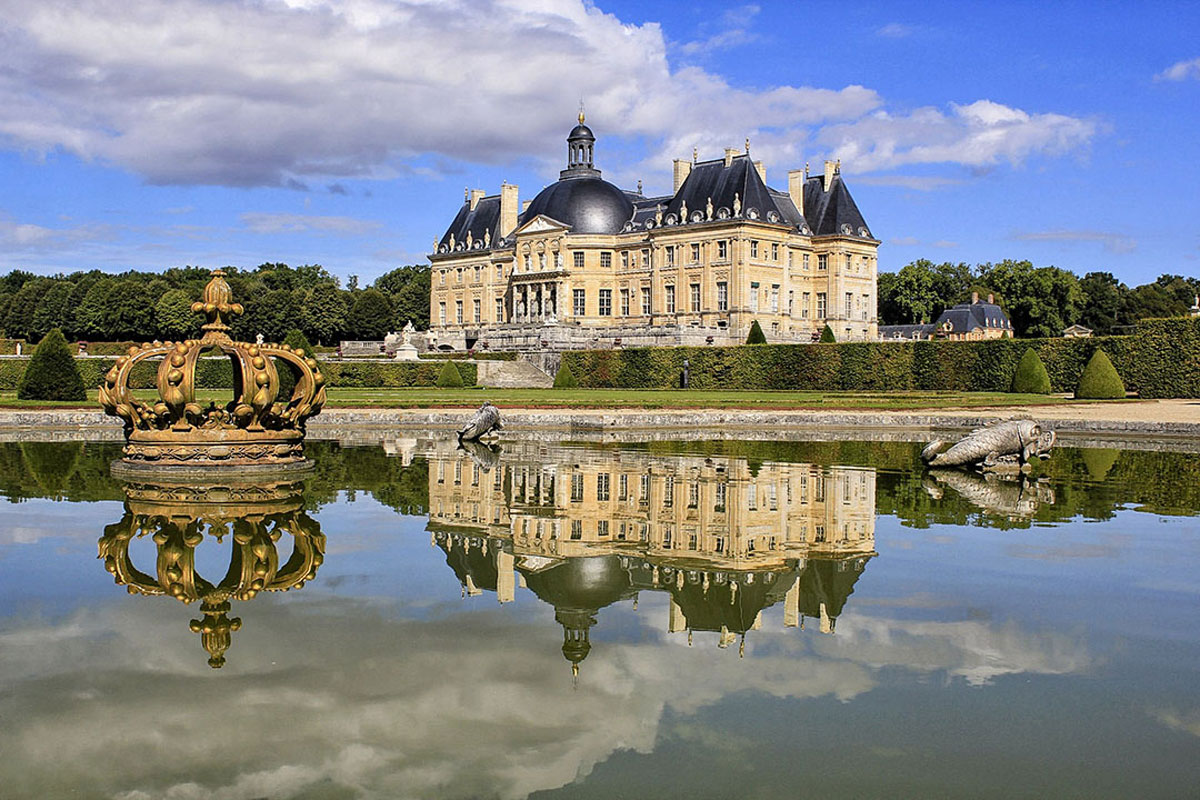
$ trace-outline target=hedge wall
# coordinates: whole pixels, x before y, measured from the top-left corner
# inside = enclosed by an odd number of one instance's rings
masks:
[[[440,362],[421,363],[413,362],[384,362],[364,363],[322,362],[321,369],[330,387],[375,388],[434,386],[441,368]],[[231,361],[221,358],[203,358],[197,364],[197,388],[231,388],[233,384]],[[75,359],[86,387],[91,390],[98,386],[115,362],[115,358]],[[30,359],[23,357],[0,360],[0,390],[15,390]],[[135,389],[154,388],[158,360],[137,365],[133,370],[130,383]],[[477,373],[476,365],[469,363],[457,364],[465,385],[475,385]]]
[[[563,358],[582,387],[677,388],[685,359],[689,360],[691,388],[697,389],[914,390],[1007,391],[1024,350],[1033,346],[1046,366],[1054,392],[1073,392],[1083,368],[1096,348],[1105,349],[1129,389],[1146,398],[1200,397],[1200,319],[1177,318],[1142,321],[1133,335],[1076,339],[1006,339],[975,342],[928,341],[716,347],[651,348],[565,352]]]

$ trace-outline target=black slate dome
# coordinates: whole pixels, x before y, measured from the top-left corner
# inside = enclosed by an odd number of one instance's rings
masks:
[[[634,206],[624,192],[614,185],[597,177],[576,177],[561,179],[542,190],[533,200],[520,219],[522,224],[540,214],[571,226],[571,233],[616,234],[632,218]]]
[[[581,123],[580,123],[569,133],[568,138],[569,141],[575,139],[589,139],[594,141],[595,138],[593,133],[589,127]]]

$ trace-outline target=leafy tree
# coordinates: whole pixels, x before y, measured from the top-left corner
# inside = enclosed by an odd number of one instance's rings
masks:
[[[1089,272],[1080,281],[1080,287],[1084,296],[1084,305],[1080,319],[1081,324],[1091,329],[1098,335],[1107,335],[1111,333],[1121,317],[1128,289],[1109,272]]]
[[[980,280],[1000,292],[1007,300],[1006,310],[1017,336],[1048,337],[1060,336],[1063,329],[1079,320],[1085,296],[1074,273],[1054,267],[1035,268],[1029,261],[1006,261],[995,264],[980,265]]]
[[[55,281],[37,303],[29,331],[31,339],[39,340],[54,328],[72,328],[73,310],[70,304],[74,286],[66,281]]]
[[[6,319],[8,311],[14,298],[13,294],[8,292],[0,292],[0,328],[3,328],[4,322]],[[5,335],[8,336],[7,331],[5,331]]]
[[[359,338],[367,340],[381,339],[392,329],[393,315],[392,303],[385,294],[374,288],[369,288],[356,294],[350,317],[349,325]]]
[[[52,283],[46,278],[36,278],[23,283],[14,297],[5,318],[4,325],[6,331],[9,336],[15,338],[33,338],[33,320],[37,305]]]
[[[1051,390],[1051,383],[1045,367],[1037,352],[1032,348],[1027,348],[1020,361],[1014,375],[1011,387],[1011,391],[1015,393],[1034,394],[1049,394]]]
[[[1096,349],[1081,374],[1074,396],[1079,399],[1121,399],[1125,397],[1125,386],[1118,373],[1108,356],[1100,349]]]
[[[400,330],[410,321],[417,330],[426,330],[429,324],[430,288],[430,272],[428,267],[414,266],[401,266],[382,275],[373,282],[372,286],[390,296],[395,305],[391,329]]]
[[[567,363],[563,360],[555,376],[553,386],[555,388],[576,388],[578,383]]]
[[[307,292],[301,311],[304,332],[319,343],[330,344],[338,340],[347,327],[347,304],[340,291],[334,283],[321,283]]]
[[[836,338],[832,329],[827,323],[823,329],[819,341],[821,343],[836,343]]]
[[[105,316],[110,296],[116,287],[118,282],[111,278],[105,277],[94,282],[76,308],[76,334],[84,338],[94,340],[107,338]]]
[[[747,345],[762,344],[766,344],[767,340],[758,321],[753,320],[746,342]]]
[[[146,284],[141,280],[134,278],[127,278],[116,283],[107,299],[107,303],[102,316],[104,338],[110,340],[126,340],[151,338],[154,328],[154,305],[157,299],[149,297],[146,291]]]
[[[56,328],[48,332],[38,345],[18,385],[18,398],[24,400],[66,400],[79,401],[86,400],[86,394],[81,376],[62,332]]]
[[[161,294],[154,308],[155,327],[161,339],[176,341],[198,334],[199,323],[197,314],[190,308],[195,298],[185,289],[173,289]]]
[[[461,388],[464,384],[461,375],[453,361],[448,359],[445,363],[436,382],[436,386],[440,388]]]

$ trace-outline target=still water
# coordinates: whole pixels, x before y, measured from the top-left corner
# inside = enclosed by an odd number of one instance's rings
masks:
[[[107,472],[118,446],[84,442],[0,444],[0,692],[0,798],[267,798],[1196,797],[1200,781],[1200,456],[1141,450],[1059,448],[1027,481],[988,480],[966,472],[926,473],[915,444],[900,442],[672,442],[574,445],[516,441],[463,452],[440,440],[416,438],[353,446],[314,441],[315,473],[296,483],[201,487],[116,481]]]

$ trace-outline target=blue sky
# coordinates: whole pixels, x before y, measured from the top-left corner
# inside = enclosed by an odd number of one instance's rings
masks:
[[[575,0],[345,0],[112,0],[0,0],[0,267],[46,272],[319,262],[341,277],[358,274],[363,283],[400,264],[420,262],[460,205],[465,185],[495,192],[502,180],[519,184],[523,200],[557,177],[580,97],[598,138],[597,163],[608,178],[629,189],[641,178],[648,192],[669,190],[673,157],[714,157],[749,138],[773,185],[786,187],[786,170],[835,158],[881,246],[880,267],[892,271],[917,258],[974,262],[1020,257],[1083,272],[1106,269],[1133,286],[1165,272],[1200,275],[1200,142],[1200,5],[1192,3],[715,3],[579,2]]]

